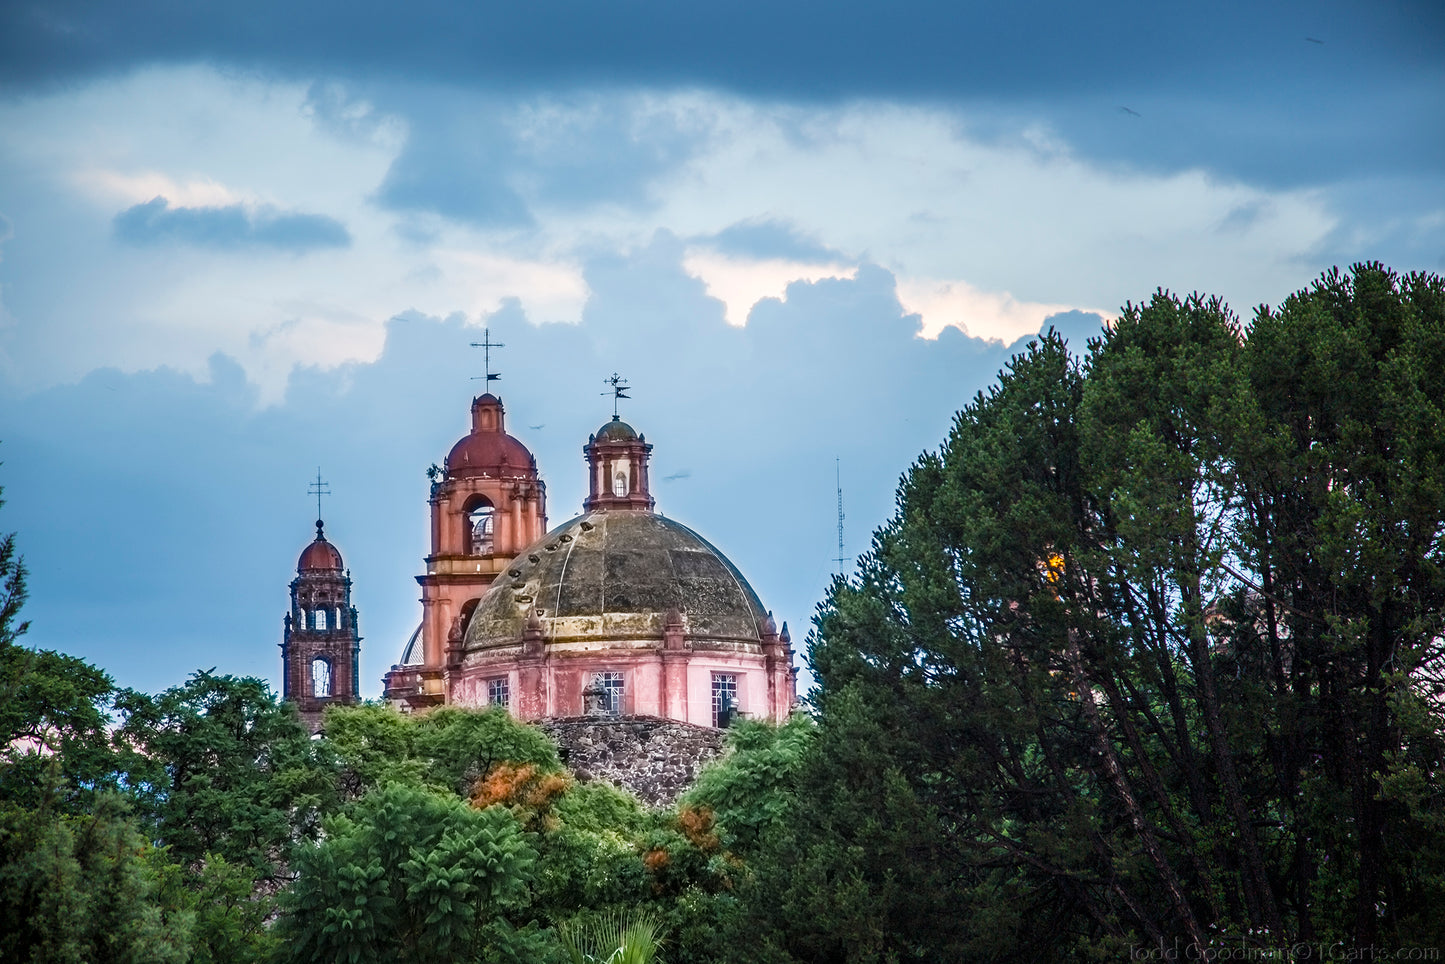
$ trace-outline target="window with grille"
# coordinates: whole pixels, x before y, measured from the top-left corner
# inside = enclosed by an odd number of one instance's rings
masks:
[[[490,705],[505,707],[509,706],[509,681],[507,677],[493,678],[487,681],[488,701]]]
[[[728,727],[737,714],[737,679],[735,674],[713,673],[711,686],[712,692],[713,726],[720,728]]]
[[[332,695],[332,679],[331,666],[328,660],[318,657],[311,662],[311,670],[312,694],[315,697],[328,697]]]
[[[606,695],[606,706],[607,714],[613,716],[621,715],[623,709],[624,683],[624,674],[620,672],[613,672],[609,671],[595,674],[593,680],[594,684],[602,689]]]
[[[327,611],[323,609],[316,609],[313,614],[313,629],[323,631],[327,629]]]

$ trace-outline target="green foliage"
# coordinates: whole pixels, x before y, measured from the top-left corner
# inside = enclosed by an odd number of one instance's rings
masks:
[[[258,892],[253,869],[243,865],[231,864],[219,855],[207,855],[199,865],[184,867],[172,862],[164,848],[148,847],[144,854],[157,885],[157,899],[162,907],[173,907],[192,918],[190,964],[247,964],[271,961],[279,947],[271,922],[277,903],[266,890]]]
[[[28,595],[26,584],[27,571],[22,557],[18,555],[14,533],[7,533],[0,541],[0,647],[8,647],[27,632],[30,623],[18,621],[20,610]],[[4,505],[4,500],[0,497],[0,508]],[[0,496],[4,488],[0,487]]]
[[[147,763],[110,730],[113,716],[145,698],[116,688],[107,674],[84,661],[52,651],[29,649],[11,642],[0,642],[0,799],[28,807],[40,806],[42,799],[76,813],[89,810],[98,794],[119,789],[131,782],[131,770],[145,769]]]
[[[1439,831],[1445,732],[1445,632],[1445,284],[1362,264],[1260,313],[1247,333],[1217,300],[1161,294],[1125,311],[1080,364],[1055,335],[1040,338],[958,417],[943,449],[916,462],[900,487],[898,516],[878,533],[854,580],[836,582],[818,618],[810,656],[820,683],[818,732],[802,766],[795,803],[763,834],[742,920],[767,943],[805,960],[1106,958],[1158,940],[1198,943],[1247,932],[1265,948],[1302,940],[1438,942],[1445,855]]]
[[[322,815],[335,807],[335,766],[325,743],[311,740],[290,707],[280,704],[263,681],[197,672],[184,685],[167,690],[148,705],[134,707],[123,734],[161,768],[139,791],[142,813],[153,823],[157,839],[166,846],[172,859],[184,865],[198,865],[210,855],[250,868],[258,880],[273,882],[283,877],[286,852],[295,840],[315,838]]]
[[[558,925],[558,934],[573,964],[652,964],[662,943],[657,920],[645,911],[624,912],[616,910],[606,914],[564,922]]]
[[[322,842],[299,849],[294,863],[298,878],[285,899],[280,932],[290,960],[390,961],[432,964],[437,961],[530,960],[546,946],[535,930],[514,929],[508,915],[525,911],[537,856],[513,818],[501,807],[477,811],[456,797],[392,783],[360,800],[347,815],[329,819]]]
[[[17,619],[26,597],[26,569],[12,533],[0,540],[0,801],[28,807],[57,806],[72,812],[86,812],[99,795],[125,785],[129,770],[144,763],[121,741],[112,738],[109,725],[113,714],[138,698],[134,693],[116,690],[110,676],[83,661],[53,651],[28,649],[17,642],[30,625]]]
[[[18,964],[88,964],[95,961],[142,964],[173,962],[180,964],[190,959],[192,913],[184,906],[162,902],[153,864],[155,854],[112,800],[104,801],[95,815],[71,816],[49,808],[24,810],[11,806],[0,807],[0,959]]]
[[[404,715],[389,707],[371,705],[329,708],[324,721],[326,741],[333,747],[343,766],[342,786],[348,796],[358,796],[369,790],[394,782],[465,794],[498,763],[531,764],[540,772],[556,772],[562,768],[554,745],[540,730],[514,720],[503,708],[476,710],[442,706],[421,714]]]
[[[779,830],[794,806],[798,776],[815,734],[815,725],[809,717],[799,714],[780,726],[758,721],[740,721],[727,731],[731,752],[705,768],[693,788],[683,797],[682,805],[707,808],[717,823],[721,845],[743,856],[754,852],[767,832]]]

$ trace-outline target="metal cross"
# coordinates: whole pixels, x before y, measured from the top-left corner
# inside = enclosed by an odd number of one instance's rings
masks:
[[[321,518],[321,500],[322,496],[331,494],[328,482],[323,481],[320,469],[318,466],[316,481],[308,485],[308,494],[315,494],[318,504],[318,525],[320,524]]]
[[[618,400],[631,398],[626,393],[629,389],[626,381],[615,372],[608,378],[603,381],[611,386],[610,390],[599,394],[604,395],[612,394],[614,402],[614,419],[619,417],[617,404]]]
[[[500,374],[491,372],[490,363],[490,349],[494,347],[498,348],[505,347],[503,343],[491,342],[488,328],[484,328],[484,338],[482,342],[471,342],[470,347],[482,347],[484,351],[485,380],[489,386],[491,381],[500,380]],[[473,376],[471,380],[478,380],[482,376]]]

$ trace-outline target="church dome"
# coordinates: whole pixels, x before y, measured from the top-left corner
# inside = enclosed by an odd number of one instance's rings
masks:
[[[316,520],[317,535],[315,540],[304,549],[299,559],[297,567],[298,573],[321,571],[341,571],[344,567],[341,555],[334,545],[325,539],[323,532],[323,524],[321,520]]]
[[[759,644],[770,619],[744,577],[721,552],[687,526],[648,511],[613,511],[589,512],[557,527],[517,557],[479,603],[466,629],[465,650],[468,654],[519,643],[530,616],[539,618],[543,638],[549,643],[574,643],[661,640],[669,618],[681,616],[694,643],[724,648]]]
[[[595,435],[595,440],[599,442],[614,441],[628,441],[638,438],[637,432],[626,422],[622,421],[620,417],[614,416],[612,420],[604,425]]]
[[[472,407],[473,424],[472,431],[453,446],[446,460],[446,473],[449,478],[492,477],[530,477],[535,473],[533,456],[524,444],[505,432],[501,399],[488,393],[474,399]]]

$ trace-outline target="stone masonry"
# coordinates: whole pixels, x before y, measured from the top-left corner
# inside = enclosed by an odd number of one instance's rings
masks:
[[[557,743],[562,761],[579,781],[604,780],[632,792],[649,807],[669,807],[692,785],[704,764],[723,753],[725,731],[651,716],[592,717],[551,718],[538,724]]]

